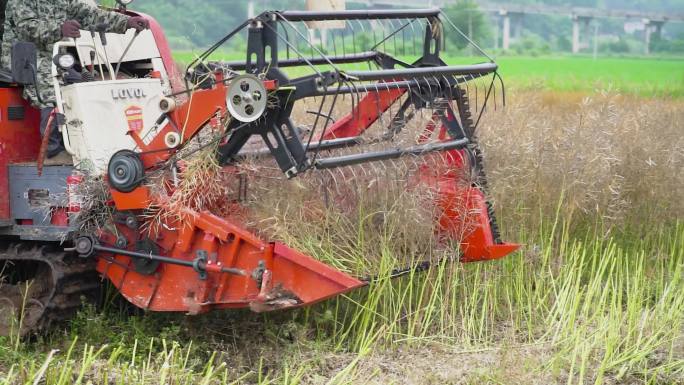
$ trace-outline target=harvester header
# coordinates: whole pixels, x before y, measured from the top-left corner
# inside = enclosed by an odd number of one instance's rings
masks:
[[[373,280],[342,272],[278,240],[265,239],[253,222],[243,220],[250,210],[244,199],[248,192],[246,165],[252,170],[279,170],[268,177],[287,184],[289,179],[323,178],[328,186],[350,187],[371,173],[388,176],[387,169],[402,169],[407,189],[425,188],[434,211],[432,227],[442,247],[452,247],[449,260],[468,262],[502,258],[519,247],[502,241],[487,194],[483,157],[476,140],[476,130],[482,113],[496,102],[496,84],[502,84],[496,64],[450,22],[438,8],[405,10],[267,11],[243,23],[189,64],[184,74],[178,74],[161,27],[150,18],[151,30],[107,39],[87,38],[56,43],[54,55],[73,54],[76,64],[67,69],[53,65],[57,102],[54,114],[73,162],[74,185],[90,178],[105,182],[108,216],[86,227],[78,218],[89,218],[85,208],[67,202],[69,222],[60,227],[62,238],[74,240],[69,252],[91,262],[131,303],[146,310],[200,313],[215,309],[248,307],[257,312],[306,306],[369,284]],[[223,171],[221,184],[238,184],[238,196],[214,196],[209,204],[199,205],[176,199],[189,177],[189,164],[198,153],[207,154]],[[484,57],[480,63],[449,65],[444,57],[457,57],[465,51],[453,40],[460,39]],[[219,50],[240,46],[238,35],[247,38],[243,61],[214,61]],[[335,20],[335,28],[315,30],[308,27]],[[419,263],[398,273],[427,269],[430,263]],[[72,68],[83,75],[82,79],[65,81]],[[326,196],[326,206],[349,204]],[[383,188],[379,177],[373,183]]]

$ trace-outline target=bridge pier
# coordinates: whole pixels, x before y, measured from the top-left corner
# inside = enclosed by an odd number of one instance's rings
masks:
[[[510,28],[511,30],[510,17],[508,11],[504,10],[500,10],[499,13],[503,20],[503,27],[502,48],[505,52],[510,49],[510,41],[511,33]]]
[[[663,25],[665,24],[665,20],[656,20],[644,19],[644,32],[645,54],[650,56],[650,47],[653,35],[658,36],[656,37],[661,38]]]
[[[592,17],[587,16],[583,16],[573,15],[572,18],[573,22],[572,39],[572,53],[575,54],[579,53],[581,49],[581,34],[582,26],[586,30]]]
[[[250,19],[256,16],[255,13],[255,5],[254,0],[250,0],[248,3],[248,8],[247,6],[248,12],[248,18]]]

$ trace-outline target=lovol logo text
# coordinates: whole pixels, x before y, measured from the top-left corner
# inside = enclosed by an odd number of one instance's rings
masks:
[[[139,98],[143,98],[147,97],[144,89],[140,88],[124,88],[126,89],[111,90],[111,95],[114,100],[119,100]]]

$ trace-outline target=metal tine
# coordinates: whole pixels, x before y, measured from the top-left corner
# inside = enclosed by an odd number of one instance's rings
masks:
[[[378,109],[378,116],[379,116],[378,120],[381,126],[381,127],[385,127],[389,130],[391,126],[392,119],[391,119],[393,115],[392,110],[392,106],[396,104],[396,100],[395,103],[390,104],[385,112],[380,111],[380,107],[377,103],[376,105]],[[378,94],[380,93],[378,85],[380,84],[384,84],[384,86],[388,92],[391,91],[390,87],[384,82],[380,82],[382,83],[376,83],[376,89]],[[386,124],[384,117],[386,114],[389,115],[390,119],[390,123]]]
[[[430,19],[425,19],[425,21],[428,27],[433,31],[434,31],[434,28],[432,22],[431,23]]]
[[[352,81],[341,79],[340,81],[351,89],[355,90],[355,92],[350,92],[349,95],[351,100],[350,107],[350,114],[356,114],[356,107],[358,103],[360,96],[358,92],[358,89],[354,86]]]
[[[467,97],[470,103],[470,107],[472,112],[477,113],[479,106],[479,96],[478,96],[480,85],[479,79],[471,77],[463,76],[463,82],[459,83],[459,86],[462,90],[461,94]],[[459,107],[459,111],[461,110]]]
[[[483,77],[479,79],[479,81],[480,87],[478,87],[477,92],[479,93],[478,98],[478,102],[479,104],[477,112],[479,113],[479,111],[483,109],[485,104],[485,99],[484,101],[487,91],[487,85],[486,78]]]
[[[381,128],[382,127],[386,127],[385,121],[384,118],[385,112],[381,111],[379,104],[376,101],[377,117],[376,122],[373,124],[379,124]],[[376,95],[380,95],[379,85],[383,83],[377,81],[374,85],[376,91]],[[391,104],[388,108],[389,111],[391,108]],[[389,89],[386,85],[385,88]]]
[[[476,111],[477,114],[478,112],[484,108],[484,98],[486,95],[487,86],[486,85],[486,78],[482,77],[478,79],[480,87],[479,86],[476,90],[476,95],[478,102],[478,107]]]
[[[416,51],[417,53],[416,46],[416,40],[415,35],[416,37],[416,31],[413,22],[411,22],[410,25],[412,33],[411,35],[411,39],[413,47],[413,56],[416,56]],[[420,24],[420,20],[417,20],[418,22],[418,24]],[[417,21],[416,20],[415,18],[413,21]]]
[[[433,95],[432,88],[428,79],[427,76],[423,76],[424,81],[425,80],[424,84],[425,83],[428,89],[428,95]]]
[[[397,108],[397,110],[396,114],[398,114],[406,100],[407,96],[405,92],[401,97],[397,98],[396,104]],[[401,123],[406,123],[406,111],[404,111],[404,114],[402,118],[405,121]],[[399,86],[396,86],[397,90],[399,90]],[[389,91],[389,87],[388,85],[388,89]],[[394,119],[391,120],[394,121]]]
[[[503,79],[497,70],[494,75],[498,78],[501,86],[502,92],[502,104],[504,108],[506,105],[506,98],[505,85]]]
[[[419,82],[416,83],[418,88],[426,88],[430,98],[443,97],[447,99],[446,103],[452,104],[453,99],[453,91],[450,80],[446,75],[442,75],[441,79],[435,76],[430,77],[424,76],[424,86]],[[350,85],[354,92],[350,93],[351,105],[351,110],[357,110],[357,101],[354,100],[355,96],[360,101],[362,98],[361,92],[366,95],[374,89],[376,92],[380,92],[380,88],[384,88],[375,82],[371,87],[368,83],[361,87],[364,91],[360,91],[359,86],[362,82],[347,79],[340,82]],[[400,161],[391,160],[390,163],[380,162],[376,165],[371,163],[369,167],[361,167],[363,174],[367,175],[371,172],[377,173],[382,172],[387,174],[389,165],[396,165]],[[479,85],[482,80],[471,75],[467,75],[461,83],[466,83],[466,92],[471,92],[468,82],[475,81],[475,97],[476,109],[479,108],[479,96],[478,91]],[[391,105],[383,112],[378,110],[378,122],[384,125],[387,118],[384,114],[389,114],[390,118],[396,115],[397,107],[393,107],[396,102]],[[427,109],[432,112],[431,118],[437,109],[444,109],[440,107],[441,103],[430,103],[429,108],[422,108],[416,109],[414,104],[412,107],[415,110],[420,110],[420,114],[424,119],[424,110]],[[409,98],[413,99],[415,96],[410,84],[405,98],[397,99],[401,104]],[[418,165],[419,160],[416,158],[411,158],[401,163],[408,166],[414,166]],[[346,178],[347,174],[357,175],[359,173],[353,167],[349,167],[349,171],[345,170],[339,174]],[[383,36],[387,37],[386,32],[387,24],[392,25],[392,28],[396,27],[395,22],[391,20],[382,25],[383,31]],[[399,49],[396,43],[396,34],[393,35],[394,45],[394,53],[397,54]],[[408,120],[417,114],[412,114],[403,116],[404,119]],[[389,91],[391,87],[385,83],[384,89]],[[425,25],[432,28],[435,24],[429,22]],[[402,52],[406,53],[405,38]],[[365,31],[364,25],[359,22],[361,29]],[[497,90],[493,89],[489,92],[495,94]],[[386,48],[386,38],[382,46]],[[334,102],[331,106],[331,110],[335,108]],[[412,30],[415,31],[414,26],[410,23]],[[402,36],[406,35],[406,31],[402,31]],[[354,37],[355,29],[351,28]],[[336,44],[334,41],[335,47],[334,49],[337,53]],[[343,41],[346,34],[342,34]],[[377,38],[377,34],[375,34],[373,39]],[[377,67],[377,62],[372,64]],[[444,39],[443,33],[440,38]],[[448,90],[442,88],[447,86]],[[347,48],[343,44],[343,49]],[[445,80],[444,84],[440,80]],[[322,107],[325,102],[321,102]],[[434,84],[430,83],[434,80]]]
[[[421,119],[424,119],[424,108],[421,106],[418,110],[420,114]],[[417,93],[417,94],[419,105],[422,105],[423,100],[419,93]],[[423,87],[419,84],[421,83],[416,82],[417,86],[416,87],[418,92],[422,91]]]
[[[392,24],[392,31],[393,32],[388,35],[384,36],[383,40],[379,43],[372,47],[370,50],[373,51],[381,44],[383,44],[383,51],[387,52],[386,51],[385,43],[389,38],[394,37],[396,38],[396,34],[401,31],[406,27],[409,25],[405,24],[399,28],[394,27],[394,19],[390,19],[385,22]],[[396,39],[395,41],[395,52],[396,50]],[[396,51],[394,54],[396,55]]]
[[[315,44],[315,37],[316,39],[315,33],[315,29],[308,28],[305,23],[301,22],[301,24],[305,26],[307,30],[309,37],[309,42],[308,40],[310,50],[311,52],[311,58],[313,59],[315,56],[314,50],[316,49]]]
[[[496,94],[496,85],[495,78],[493,78],[492,81],[493,96],[494,106],[494,111],[497,111]]]
[[[480,110],[484,109],[487,104],[486,97],[487,99],[487,79],[483,77],[480,81],[481,85],[482,85],[481,94],[482,96],[479,98],[482,100]]]
[[[447,87],[448,95],[447,102],[452,108],[453,110],[453,104],[452,104],[454,100],[453,88],[450,86]],[[442,77],[445,81],[444,85],[448,85],[450,84],[449,79],[445,76],[447,75],[442,75]]]
[[[491,94],[493,86],[494,86],[494,79],[493,77],[489,87],[489,88],[485,96],[485,99],[483,103],[483,106],[478,116],[478,118],[476,122],[475,123],[475,127],[477,128],[485,110]]]
[[[286,58],[289,59],[290,59],[290,49],[288,44],[286,43],[285,46],[286,54]],[[285,34],[286,41],[289,43],[290,38],[289,35],[289,34],[286,28],[283,28],[283,30]]]
[[[314,36],[316,36],[316,32],[318,32],[318,42],[317,47],[320,52],[323,52],[327,43],[327,42],[323,40],[323,34],[321,29],[313,29],[314,33]]]
[[[479,51],[482,55],[486,57],[492,62],[495,60],[490,56],[478,45],[458,28],[450,19],[444,11],[440,11],[440,19],[442,18],[447,21],[456,32],[462,36],[467,42]]]
[[[427,133],[425,124],[430,122],[425,119],[424,115],[421,110],[416,107],[415,104],[415,100],[412,100],[414,104],[412,107],[413,111],[412,115],[415,120],[420,127],[421,133],[421,138],[424,138],[426,142],[429,140],[433,133]],[[413,99],[413,94],[411,98]]]
[[[290,46],[300,58],[306,62],[308,66],[312,69],[320,76],[322,76],[321,72],[298,50],[294,47]],[[274,31],[274,32],[278,38],[284,42],[286,43],[284,44],[290,45],[288,41],[284,39],[283,38],[277,31]],[[330,64],[334,68],[339,72],[339,71],[335,65],[328,60],[327,60]],[[268,25],[269,24],[264,24],[265,26],[273,31],[273,28]],[[300,34],[300,37],[305,40],[306,40],[306,38]]]
[[[330,207],[330,196],[329,187],[330,183],[326,183],[324,180],[326,174],[322,173],[316,173],[315,176],[315,180],[318,184],[318,188],[323,196],[324,208],[329,209]]]
[[[441,106],[436,103],[438,96],[442,94],[442,86],[439,81],[437,77],[433,76],[431,78],[435,81],[436,85],[436,91],[435,93],[430,95],[432,100],[433,110],[436,109],[438,114],[442,113],[441,112]]]
[[[402,56],[406,56],[406,29],[404,28],[401,29],[402,39],[401,38],[402,45]],[[409,19],[406,19],[408,24],[409,20]]]
[[[388,22],[391,26],[391,34],[388,36],[391,36],[393,41],[393,50],[392,55],[397,56],[398,56],[397,44],[396,37],[398,30],[396,26],[395,27],[394,22],[399,20],[390,19]]]
[[[392,33],[396,30],[393,23],[394,19],[389,19],[384,21],[383,34],[383,38],[385,39],[385,43],[383,43],[383,48],[385,52],[390,52],[387,48],[387,44],[389,43],[389,39],[393,37],[395,35]],[[392,55],[396,55],[396,49],[392,54]],[[391,45],[389,49],[392,49]]]
[[[474,102],[474,106],[475,112],[479,111],[479,100],[478,93],[480,81],[472,75],[467,75],[470,76],[470,79],[465,81],[466,85],[471,82],[475,83],[474,84],[473,88],[474,88],[475,95]],[[473,102],[473,98],[470,97],[470,93],[469,90],[466,90],[466,94],[470,102],[472,108]]]
[[[481,102],[480,106],[480,110],[484,110],[487,105],[487,98],[488,82],[486,78],[482,78],[480,81],[481,87],[480,94],[481,94],[480,98]]]
[[[377,169],[375,170],[380,169],[378,173],[378,171],[376,171],[376,176],[379,175],[386,175],[388,174],[388,170],[385,162],[377,162],[377,165],[374,166],[377,166],[373,168]]]
[[[441,119],[444,114],[443,107],[442,103],[438,101],[438,95],[441,95],[442,88],[437,79],[433,77],[436,82],[436,87],[435,92],[430,94],[431,99],[431,106],[432,114],[437,116],[439,120],[438,127],[442,128],[441,127]]]
[[[346,56],[346,45],[345,38],[347,27],[347,22],[345,22],[345,26],[343,30],[342,28],[340,35],[341,35],[342,51],[342,55],[345,56]]]
[[[300,45],[301,43],[301,39],[296,39],[295,45],[296,44],[295,52],[297,52],[301,51]],[[287,30],[287,26],[284,26],[283,29],[286,30]],[[290,46],[286,41],[286,46],[288,47]],[[301,58],[301,55],[297,55],[300,56]]]
[[[351,101],[351,106],[350,114],[356,114],[357,108],[357,106],[360,102],[360,95],[357,88],[354,85],[352,81],[345,80],[341,80],[344,84],[350,87],[356,91],[354,92],[349,93]],[[355,98],[356,95],[356,100]]]
[[[444,107],[443,100],[441,100],[441,96],[442,96],[444,92],[444,86],[440,83],[438,78],[432,75],[432,79],[436,82],[436,91],[432,96],[431,94],[433,107],[436,111],[436,112],[440,117],[444,115]]]
[[[482,84],[483,95],[486,94],[487,90],[487,82],[483,79],[481,79],[480,82],[481,86]],[[484,101],[482,107],[483,109],[484,107]],[[485,112],[486,114],[486,111]]]
[[[440,39],[441,37],[441,41],[440,41],[442,49],[442,52],[448,52],[448,48],[449,48],[447,45],[448,40],[446,38],[446,32],[443,24],[440,18],[439,23],[440,21],[441,34]]]
[[[354,91],[354,92],[350,94],[358,96],[357,97],[357,101],[356,106],[353,102],[352,104],[352,108],[351,113],[354,114],[354,119],[358,118],[358,112],[359,114],[358,108],[357,108],[361,101],[362,97],[361,98],[361,93],[357,87],[355,82],[351,80],[348,81],[344,80],[340,80],[344,83],[348,83],[349,85]]]
[[[342,184],[337,186],[338,195],[339,194],[344,193],[341,189],[340,191],[340,186],[344,186],[348,185],[347,174],[345,169],[344,168],[340,168],[337,172],[339,174],[339,178],[335,178],[338,179],[342,180]]]
[[[333,28],[331,31],[330,29],[332,39],[331,39],[332,41],[334,56],[339,56],[337,52],[336,37],[335,31]]]
[[[357,24],[360,26],[362,35],[363,34],[367,34],[366,33],[363,23],[359,20],[356,20]],[[355,53],[360,52],[366,49],[364,47],[360,47],[361,51],[355,49]]]
[[[332,170],[319,170],[311,171],[315,173],[319,172],[324,175],[329,182],[328,187],[332,189],[334,194],[339,194],[336,171],[338,170],[330,169]],[[323,172],[323,171],[327,171],[328,172]]]
[[[334,95],[334,97],[327,115],[323,132],[324,135],[332,121],[331,116],[332,118],[333,114],[339,95],[339,92],[338,92]],[[338,91],[339,91],[339,89],[342,85],[342,83],[338,83]],[[320,150],[321,149],[317,150],[316,155],[317,156],[320,151]]]
[[[411,86],[410,82],[407,87],[407,93],[412,100],[413,104],[413,108],[415,109],[416,102],[414,98],[414,93],[411,87]]]
[[[332,169],[328,170],[318,170],[314,172],[318,172],[325,171],[332,181],[331,186],[332,187],[333,187],[335,191],[334,192],[339,195],[340,194],[339,185],[337,181],[337,177],[336,174],[340,171],[337,169]]]
[[[383,48],[383,52],[387,52],[386,45],[386,41],[387,37],[386,30],[385,21],[383,20],[375,20],[375,22],[380,30],[382,31],[382,38],[381,43]]]
[[[349,168],[349,171],[352,175],[353,176],[352,179],[358,179],[358,175],[357,177],[355,170],[356,170],[356,167],[348,166],[349,167],[345,167],[345,169]],[[363,172],[363,167],[358,168],[361,169]]]
[[[364,167],[364,172],[366,173],[366,177],[371,177],[371,178],[377,175],[378,175],[379,170],[379,165],[383,163],[384,162],[369,162],[371,163],[367,163],[368,167]]]
[[[322,100],[319,105],[318,110],[315,117],[314,123],[309,136],[307,143],[305,147],[306,151],[304,152],[308,151],[309,148],[314,136],[318,126],[319,119],[321,116],[322,112],[327,96],[325,93],[322,97]],[[297,161],[301,161],[301,158],[300,160]]]
[[[470,95],[470,88],[469,81],[467,80],[463,83],[465,87],[465,93],[466,95]]]
[[[356,47],[356,31],[354,27],[353,26],[353,22],[350,22],[349,24],[351,32],[352,32],[352,53],[354,53],[358,52],[357,48]]]
[[[410,93],[406,93],[404,102],[402,103],[409,103],[409,107],[405,111],[403,119],[405,119],[405,120],[404,124],[408,127],[411,122],[415,120],[415,116],[413,104],[412,96]],[[409,129],[410,131],[410,126]]]
[[[329,65],[335,69],[335,71],[339,73],[340,71],[338,67],[328,59],[328,56],[323,54],[321,51],[316,48],[314,44],[308,44],[311,46],[312,50],[315,49],[319,55],[327,61]],[[280,16],[279,18],[283,21],[289,25],[293,24],[288,20],[283,17],[281,13],[276,13]],[[295,30],[300,36],[303,40],[306,40],[306,37],[305,37],[295,29]],[[282,38],[279,34],[278,35],[277,30],[273,32],[282,40]],[[269,28],[272,30],[272,29],[268,24],[264,24]],[[320,72],[316,71],[319,74],[320,76]]]

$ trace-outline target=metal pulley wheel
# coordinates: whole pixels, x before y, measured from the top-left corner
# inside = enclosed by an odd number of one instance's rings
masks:
[[[260,118],[266,109],[267,103],[267,91],[262,81],[254,75],[245,74],[235,77],[230,84],[227,96],[227,107],[232,117],[241,122],[246,123],[252,122]]]
[[[132,191],[140,185],[143,180],[144,174],[144,166],[138,154],[130,150],[120,150],[111,157],[108,167],[108,179],[111,186],[120,192],[127,193]]]

